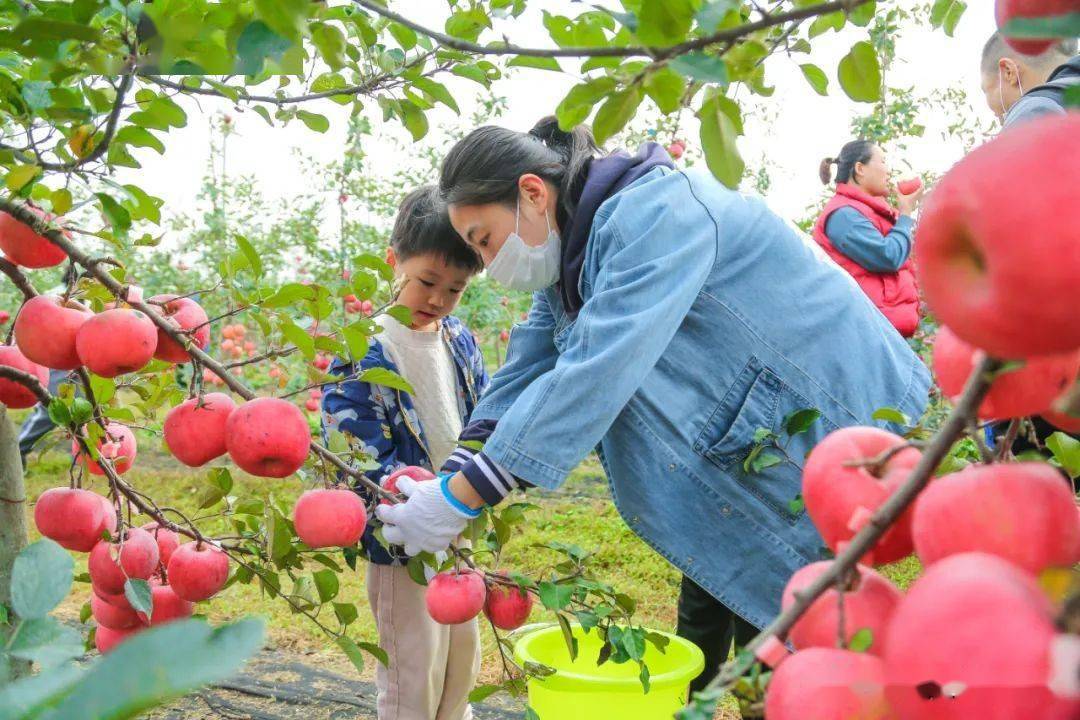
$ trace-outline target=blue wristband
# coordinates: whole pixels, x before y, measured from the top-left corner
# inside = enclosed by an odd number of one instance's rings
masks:
[[[440,476],[440,487],[443,495],[449,505],[462,514],[470,518],[475,518],[480,516],[482,509],[473,509],[469,507],[456,498],[450,490],[449,485],[449,480],[453,477],[454,473],[448,473]]]

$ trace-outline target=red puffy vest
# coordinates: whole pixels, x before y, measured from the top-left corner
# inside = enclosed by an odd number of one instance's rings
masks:
[[[891,231],[898,217],[897,211],[881,198],[872,196],[852,184],[838,183],[835,196],[829,200],[814,226],[813,237],[831,258],[851,275],[866,294],[900,333],[905,337],[912,337],[919,323],[919,298],[914,266],[910,257],[895,273],[880,273],[867,270],[837,249],[825,234],[825,227],[828,219],[838,208],[853,207],[872,222],[884,237]]]

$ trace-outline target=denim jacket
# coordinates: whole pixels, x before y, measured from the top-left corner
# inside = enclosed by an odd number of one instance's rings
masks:
[[[598,448],[618,510],[631,529],[688,576],[745,619],[762,628],[778,613],[782,590],[795,569],[821,558],[822,540],[805,513],[790,503],[800,494],[802,461],[812,446],[837,427],[871,423],[874,410],[888,405],[918,419],[927,405],[930,372],[848,275],[828,259],[811,239],[758,201],[724,187],[706,173],[656,169],[606,200],[594,217],[579,287],[584,304],[573,321],[565,314],[557,287],[537,292],[527,320],[512,330],[507,359],[474,412],[472,424],[494,426],[482,453],[520,480],[546,488],[556,488],[591,449]],[[755,473],[742,468],[760,427],[780,434],[785,415],[812,406],[822,414],[809,431],[795,436],[786,449],[790,460]]]
[[[371,459],[363,474],[378,484],[383,477],[403,467],[418,466],[434,470],[421,424],[415,411],[413,401],[407,392],[378,384],[354,379],[335,385],[325,385],[322,401],[322,433],[325,442],[337,452],[348,448],[354,456],[361,454]],[[478,345],[468,328],[454,316],[443,318],[440,331],[451,352],[457,370],[458,404],[464,426],[489,380]],[[399,372],[378,340],[373,340],[358,369],[336,358],[329,369],[330,374],[345,376],[377,368]],[[388,551],[373,535],[377,521],[370,521],[361,542],[371,561],[380,564],[393,564],[407,559],[398,548]],[[358,486],[355,490],[369,503],[375,499],[370,491]]]

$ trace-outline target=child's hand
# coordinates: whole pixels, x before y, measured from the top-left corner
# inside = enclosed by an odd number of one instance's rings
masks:
[[[397,489],[408,498],[406,502],[394,505],[380,505],[376,510],[377,517],[384,523],[383,536],[388,543],[403,546],[406,554],[412,556],[424,551],[435,553],[446,550],[450,544],[465,528],[469,520],[479,516],[479,510],[472,510],[451,495],[448,485],[450,475],[443,475],[438,481],[418,482],[406,476],[398,478]]]

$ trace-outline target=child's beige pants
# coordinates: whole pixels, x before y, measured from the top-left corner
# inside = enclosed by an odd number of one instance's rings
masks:
[[[377,710],[379,720],[471,720],[473,714],[467,700],[480,668],[480,647],[477,621],[448,626],[437,624],[428,614],[425,603],[425,587],[414,582],[404,567],[369,564],[367,589],[370,605],[376,621],[380,645],[389,654],[390,668],[378,663],[375,682],[378,690]]]

